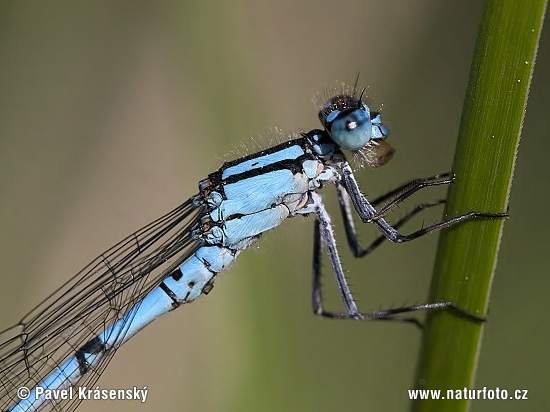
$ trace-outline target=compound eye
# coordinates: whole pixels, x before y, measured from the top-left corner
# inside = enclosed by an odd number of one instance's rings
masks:
[[[331,136],[334,142],[343,148],[350,150],[358,150],[365,146],[372,138],[372,123],[370,118],[370,114],[361,108],[341,112],[334,118],[330,124],[327,124],[327,130]]]

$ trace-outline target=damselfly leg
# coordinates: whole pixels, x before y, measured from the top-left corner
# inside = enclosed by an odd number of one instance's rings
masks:
[[[388,224],[382,216],[421,189],[430,186],[451,184],[454,178],[446,178],[450,175],[438,175],[423,179],[417,179],[399,187],[376,199],[371,203],[363,196],[348,165],[345,162],[342,166],[342,182],[337,187],[339,204],[341,209],[348,244],[355,257],[362,257],[371,252],[387,239],[397,243],[409,241],[468,219],[481,218],[507,218],[507,213],[470,212],[437,223],[406,235],[401,234],[396,230],[421,211],[444,203],[444,199],[420,204],[393,225]],[[314,237],[312,303],[314,313],[323,317],[365,320],[372,319],[406,321],[421,326],[417,318],[399,315],[406,313],[422,310],[441,309],[445,308],[475,321],[484,321],[484,318],[472,314],[449,301],[422,304],[363,313],[359,311],[351,293],[343,272],[330,224],[330,219],[319,196],[314,198],[316,217],[314,228]],[[322,248],[324,244],[344,305],[345,311],[341,312],[326,311],[323,306],[321,287],[321,268]],[[364,223],[372,223],[383,233],[365,248],[360,245],[354,223],[351,204]],[[373,207],[391,198],[394,199],[379,210]]]
[[[393,190],[373,200],[370,204],[374,207],[390,199],[393,199],[386,204],[377,212],[377,216],[382,217],[397,205],[403,202],[419,190],[425,187],[444,185],[452,183],[454,178],[447,178],[451,175],[447,173],[420,179],[416,179],[404,184]],[[382,235],[375,239],[371,244],[364,248],[359,243],[356,232],[349,196],[345,189],[342,185],[337,185],[337,195],[343,221],[348,244],[355,257],[362,257],[371,252],[387,238]],[[423,210],[432,207],[446,203],[444,199],[434,201],[418,204],[413,210],[409,212],[393,225],[396,230],[418,213]]]
[[[346,161],[342,166],[342,179],[341,184],[345,189],[360,219],[365,223],[373,223],[384,236],[393,242],[398,243],[409,241],[430,233],[453,225],[465,220],[479,218],[503,218],[508,217],[508,213],[494,213],[471,211],[437,223],[421,229],[406,235],[400,233],[380,216],[379,212],[374,208],[361,192],[350,166]]]

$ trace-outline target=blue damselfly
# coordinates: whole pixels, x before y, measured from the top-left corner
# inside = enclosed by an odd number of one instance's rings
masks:
[[[210,292],[218,274],[227,268],[243,250],[256,242],[263,233],[279,225],[288,218],[300,215],[314,216],[313,275],[312,304],[314,313],[324,317],[361,320],[397,320],[419,323],[405,313],[424,309],[449,308],[470,318],[479,319],[455,306],[452,302],[439,302],[368,312],[360,311],[346,281],[336,246],[330,218],[317,191],[325,185],[335,185],[349,245],[355,257],[365,256],[386,239],[399,244],[471,218],[500,218],[507,215],[502,213],[469,212],[404,235],[396,229],[423,209],[439,205],[441,201],[420,204],[392,226],[383,218],[389,211],[422,188],[450,184],[454,177],[447,174],[414,180],[371,202],[362,194],[346,156],[346,151],[372,167],[381,166],[391,159],[394,149],[385,141],[389,133],[379,112],[371,111],[355,88],[343,90],[331,97],[319,107],[319,117],[323,128],[295,135],[291,140],[226,163],[199,183],[198,192],[175,209],[131,235],[101,255],[34,309],[16,325],[2,333],[0,349],[1,410],[18,411],[33,411],[45,408],[67,411],[74,410],[80,402],[79,398],[51,400],[45,393],[75,386],[93,386],[118,348],[139,331],[161,315]],[[324,310],[320,284],[323,245],[336,280],[344,308],[340,313]],[[353,217],[355,213],[363,223],[372,223],[382,234],[364,249],[358,242]],[[20,387],[30,388],[21,400]]]

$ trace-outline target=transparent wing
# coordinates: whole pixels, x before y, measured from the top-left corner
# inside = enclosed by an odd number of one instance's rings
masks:
[[[199,220],[202,210],[193,206],[190,199],[177,208],[128,237],[98,257],[34,309],[16,325],[0,333],[0,405],[0,411],[19,401],[17,389],[23,386],[33,388],[87,342],[123,316],[131,308],[160,283],[165,276],[187,259],[200,245],[190,237],[190,228]],[[106,367],[115,351],[115,349],[77,383],[82,386],[92,386]],[[73,411],[81,401],[74,399],[49,403],[45,409],[60,411]]]

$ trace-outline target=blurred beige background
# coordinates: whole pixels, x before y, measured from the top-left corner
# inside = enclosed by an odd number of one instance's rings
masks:
[[[337,80],[353,82],[358,71],[375,109],[383,105],[383,116],[391,130],[390,142],[398,152],[385,168],[357,172],[366,194],[374,197],[409,179],[449,170],[451,162],[482,2],[400,1],[352,1],[330,2],[280,0],[276,2],[164,2],[144,1],[40,3],[2,2],[0,16],[0,329],[8,327],[102,251],[195,193],[197,182],[219,166],[234,148],[243,155],[242,145],[256,148],[250,140],[277,126],[290,130],[318,128],[316,111],[310,100],[314,93]],[[155,322],[121,349],[98,383],[103,388],[149,387],[148,402],[83,403],[78,411],[132,411],[184,410],[189,411],[406,411],[421,334],[415,328],[400,324],[343,322],[319,319],[310,313],[312,221],[298,218],[265,236],[258,249],[243,254],[234,269],[221,275],[212,294]],[[550,55],[548,30],[543,36],[524,127],[510,205],[511,219],[506,223],[475,388],[529,389],[528,410],[541,410],[546,403],[549,335],[547,324],[549,279],[546,258],[549,205],[547,158]],[[358,261],[351,258],[340,235],[344,263],[363,311],[426,301],[437,235],[405,245],[385,245],[375,254]],[[516,411],[518,401],[477,401],[471,411]],[[339,236],[341,226],[331,187],[323,191],[331,207]],[[331,276],[324,283],[332,308],[339,308]],[[438,213],[414,220],[409,229],[437,219]],[[445,194],[434,190],[425,195],[432,200]],[[374,234],[365,228],[365,242]]]

